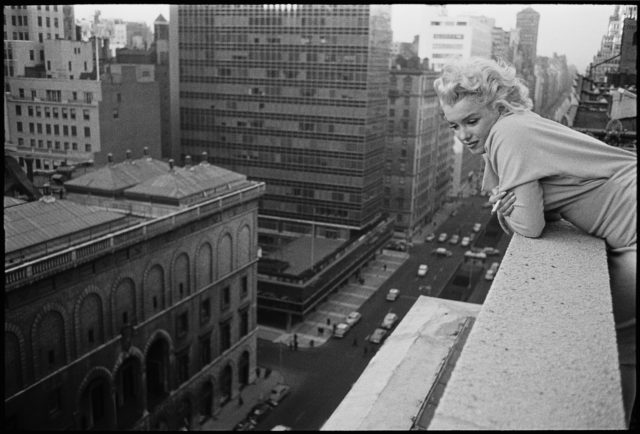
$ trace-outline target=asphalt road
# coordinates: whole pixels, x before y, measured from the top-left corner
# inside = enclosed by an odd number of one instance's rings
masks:
[[[420,295],[436,296],[451,285],[455,274],[469,247],[439,243],[435,240],[429,243],[416,243],[409,251],[410,257],[359,310],[363,318],[342,339],[334,338],[319,347],[291,351],[285,344],[276,344],[262,339],[258,339],[258,365],[279,371],[284,376],[284,381],[292,387],[291,392],[255,429],[268,430],[279,424],[291,427],[295,430],[319,430],[347,394],[351,386],[358,378],[379,346],[364,340],[380,324],[385,314],[391,311],[397,314],[401,320]],[[499,234],[496,238],[485,235],[484,230],[490,217],[489,209],[480,207],[488,199],[477,196],[462,199],[457,213],[437,228],[436,235],[442,232],[459,233],[461,237],[467,235],[476,221],[483,225],[475,240],[476,245],[498,247],[501,251],[501,256],[488,258],[485,269],[494,261],[500,260],[509,241],[509,237]],[[469,302],[482,303],[491,283],[484,280],[484,271],[479,268],[473,278]],[[389,288],[400,288],[400,297],[394,302],[385,301],[385,297]],[[449,257],[437,257],[430,252],[437,247],[445,247],[454,253]],[[417,272],[419,264],[426,264],[430,267],[426,276],[418,277]],[[421,292],[420,286],[431,285],[431,293]]]

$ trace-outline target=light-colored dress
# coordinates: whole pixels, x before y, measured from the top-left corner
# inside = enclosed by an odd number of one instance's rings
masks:
[[[608,145],[592,137],[542,117],[530,111],[505,114],[492,127],[485,143],[485,170],[482,189],[489,191],[495,187],[502,191],[513,191],[516,198],[513,211],[505,220],[515,232],[528,237],[539,237],[543,231],[546,213],[558,213],[566,220],[588,233],[604,239],[607,245],[608,261],[621,364],[635,365],[636,248],[637,194],[637,154]]]

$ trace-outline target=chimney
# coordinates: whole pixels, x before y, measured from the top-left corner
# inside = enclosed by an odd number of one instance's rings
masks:
[[[108,153],[107,156],[109,166],[110,165],[114,164],[113,163],[113,157],[112,153]]]
[[[200,163],[200,165],[208,165],[208,153],[205,151],[203,151],[202,154],[202,159]]]
[[[151,161],[151,156],[150,158],[148,147],[145,146],[143,149],[143,154],[147,161]]]
[[[131,150],[129,149],[127,149],[125,153],[126,160],[129,161],[130,161],[131,157]]]
[[[189,155],[188,154],[185,158],[185,168],[190,168],[192,164],[191,156]]]
[[[174,168],[174,161],[173,159],[169,159],[168,164],[169,162],[169,168],[170,172],[173,172]]]

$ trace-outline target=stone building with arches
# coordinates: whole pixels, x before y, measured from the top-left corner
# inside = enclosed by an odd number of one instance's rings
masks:
[[[255,381],[257,335],[256,330],[257,217],[258,202],[264,191],[264,183],[250,181],[244,176],[209,164],[205,155],[201,163],[180,168],[146,157],[131,160],[128,155],[125,161],[114,163],[66,183],[64,200],[45,195],[41,201],[18,203],[5,201],[5,427],[16,429],[112,430],[117,429],[174,430],[214,415],[237,396],[243,387]]]

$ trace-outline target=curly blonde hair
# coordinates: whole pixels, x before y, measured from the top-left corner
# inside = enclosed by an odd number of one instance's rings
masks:
[[[434,82],[434,89],[440,100],[441,104],[453,105],[462,99],[468,97],[474,98],[479,103],[489,105],[501,111],[519,111],[530,110],[533,105],[528,95],[529,90],[516,75],[515,69],[503,60],[496,61],[475,57],[469,59],[455,61],[444,66],[440,76]]]

